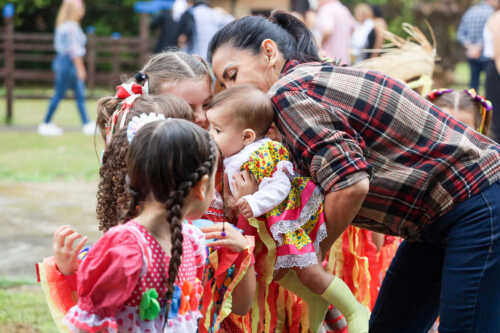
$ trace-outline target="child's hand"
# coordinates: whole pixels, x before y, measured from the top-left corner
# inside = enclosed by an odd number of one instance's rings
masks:
[[[242,198],[238,200],[236,204],[238,208],[240,214],[244,216],[247,219],[254,217],[253,211],[247,201],[243,198]]]
[[[235,252],[240,252],[246,249],[250,245],[247,240],[240,231],[235,228],[231,223],[225,222],[219,223],[214,223],[214,225],[206,228],[202,228],[201,231],[205,234],[205,238],[213,241],[207,243],[206,246],[220,246],[228,248]]]
[[[53,242],[54,254],[56,263],[59,270],[63,275],[70,275],[76,273],[79,264],[78,255],[79,253],[87,242],[87,237],[83,237],[69,226],[65,225],[60,227],[55,233]],[[73,243],[80,238],[81,239],[73,249]]]

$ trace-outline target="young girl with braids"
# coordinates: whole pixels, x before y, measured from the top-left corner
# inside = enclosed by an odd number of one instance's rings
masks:
[[[65,315],[65,323],[74,331],[103,332],[197,332],[200,315],[198,307],[202,289],[201,282],[206,253],[204,241],[205,235],[198,229],[183,222],[184,218],[198,219],[208,207],[213,196],[217,155],[217,148],[206,131],[187,121],[178,119],[159,120],[159,115],[134,119],[128,126],[127,137],[131,142],[127,156],[128,184],[132,197],[127,214],[131,218],[128,222],[110,229],[92,248],[78,270],[78,303]],[[207,237],[214,240],[208,245],[229,247],[235,251],[243,251],[248,245],[245,238],[237,231],[228,225],[224,234],[217,232],[208,232]]]
[[[187,108],[174,108],[170,107],[166,117],[179,117],[203,124],[204,116],[203,104],[210,95],[210,79],[208,68],[198,59],[180,52],[165,52],[151,58],[144,68],[129,82],[118,87],[115,97],[104,97],[99,101],[98,114],[98,124],[107,144],[103,154],[98,193],[97,215],[99,222],[99,229],[104,231],[124,221],[130,196],[125,183],[126,173],[125,157],[128,150],[128,142],[123,128],[136,116],[149,110],[161,113],[162,108],[145,107],[143,100],[150,97],[136,96],[149,92],[164,94],[169,91],[182,95],[191,89],[195,94],[184,96],[190,104],[192,112]],[[55,234],[54,240],[55,258],[45,261],[40,267],[52,272],[50,275],[51,283],[55,283],[62,292],[54,294],[52,289],[49,294],[57,297],[48,300],[56,322],[75,301],[71,294],[74,289],[74,273],[79,265],[78,254],[87,239],[83,237],[78,246],[72,246],[76,239],[80,238],[79,234],[67,226],[63,226]],[[211,318],[203,321],[203,328],[211,327],[215,321],[221,322],[231,312],[242,314],[248,312],[247,295],[253,289],[246,284],[253,273],[251,265],[251,251],[246,251],[246,255],[239,255],[219,248],[218,253],[219,261],[231,267],[231,260],[237,266],[232,275],[232,279],[220,277],[225,283],[230,282],[231,289],[222,294],[224,311],[202,313]],[[222,209],[218,207],[211,209],[204,217],[209,219],[218,220],[223,216]],[[212,299],[212,295],[206,294],[205,300]],[[70,276],[65,279],[59,272]],[[234,293],[235,297],[233,303],[230,296]],[[158,100],[162,97],[153,97]]]

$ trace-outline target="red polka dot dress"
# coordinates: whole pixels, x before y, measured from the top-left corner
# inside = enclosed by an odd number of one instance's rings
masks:
[[[201,283],[206,254],[203,235],[199,229],[189,224],[183,224],[183,255],[175,285],[168,321],[165,320],[166,299],[169,258],[155,238],[141,224],[131,221],[125,224],[110,229],[92,248],[87,257],[80,266],[77,276],[78,303],[65,315],[64,322],[74,333],[83,330],[90,332],[144,332],[148,333],[165,332],[196,332],[201,315],[198,309],[202,290]],[[158,296],[150,296],[152,288]],[[156,302],[160,306],[155,308],[151,304]],[[157,301],[149,301],[152,297]]]

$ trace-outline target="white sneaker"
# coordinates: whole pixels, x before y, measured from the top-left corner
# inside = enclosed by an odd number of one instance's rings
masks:
[[[57,126],[52,123],[42,123],[38,125],[38,129],[37,131],[39,135],[48,136],[59,136],[63,134],[63,129]]]
[[[92,121],[90,121],[84,125],[82,129],[82,132],[86,135],[94,135],[96,131],[96,123]]]

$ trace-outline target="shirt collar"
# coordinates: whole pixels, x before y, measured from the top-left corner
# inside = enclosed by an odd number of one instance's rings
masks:
[[[285,76],[287,74],[298,65],[301,63],[298,60],[294,59],[290,60],[287,60],[281,71],[280,76],[281,77]]]

